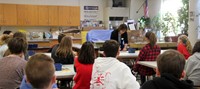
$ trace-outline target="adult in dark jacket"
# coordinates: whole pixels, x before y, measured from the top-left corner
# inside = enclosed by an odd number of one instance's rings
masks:
[[[119,29],[114,30],[111,34],[111,35],[110,39],[115,40],[120,44],[121,50],[127,51],[125,50],[127,50],[128,40],[127,30],[128,28],[126,24],[122,24],[117,28]]]
[[[157,64],[158,68],[157,67],[156,72],[157,76],[161,76],[154,78],[154,79],[147,82],[142,85],[141,89],[193,89],[193,82],[189,80],[180,80],[185,76],[184,69],[185,63],[185,59],[183,55],[178,52],[174,50],[170,50],[165,52],[159,56],[158,56],[157,60]]]

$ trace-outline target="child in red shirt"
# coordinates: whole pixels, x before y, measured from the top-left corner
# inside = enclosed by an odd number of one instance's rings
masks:
[[[93,44],[90,42],[85,42],[82,46],[80,51],[78,57],[75,58],[74,62],[76,73],[75,78],[74,76],[75,86],[74,85],[73,89],[90,89],[90,82],[92,73],[92,69],[95,57],[95,52]]]
[[[180,53],[184,55],[185,59],[187,60],[190,55],[191,55],[192,51],[192,47],[190,42],[187,36],[186,35],[183,35],[179,36],[178,40],[178,44],[177,49]]]

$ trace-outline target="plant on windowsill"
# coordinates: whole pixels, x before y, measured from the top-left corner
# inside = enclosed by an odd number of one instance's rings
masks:
[[[178,14],[179,18],[178,19],[179,25],[182,29],[182,32],[181,30],[182,34],[184,34],[188,35],[188,27],[189,13],[189,0],[182,0],[183,6],[178,10]]]
[[[151,26],[152,30],[156,33],[157,32],[162,32],[163,36],[164,36],[165,42],[169,42],[173,41],[173,42],[177,41],[178,25],[177,17],[176,19],[172,14],[168,12],[169,13],[165,13],[162,17],[162,19],[160,15],[155,16],[152,20],[151,22]],[[176,36],[169,36],[169,33],[172,33]]]

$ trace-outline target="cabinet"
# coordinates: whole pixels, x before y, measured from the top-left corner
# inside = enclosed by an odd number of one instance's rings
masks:
[[[3,13],[4,15],[3,10],[3,6],[4,5],[0,4],[0,25],[3,25],[3,15],[4,17]]]
[[[33,26],[38,25],[38,6],[34,5],[17,5],[17,9],[18,13],[17,15],[18,21],[18,25],[20,25]]]
[[[69,15],[70,13],[70,19],[69,17],[70,21],[70,26],[80,26],[80,7],[76,6],[72,6],[74,7],[70,7],[70,11]]]
[[[58,16],[58,7],[56,6],[48,6],[49,14],[48,12],[49,16],[49,25],[52,26],[58,26],[58,19],[59,21]]]
[[[30,5],[12,4],[0,4],[0,25],[7,26],[16,26],[14,25],[21,26],[80,26],[80,7],[78,6],[57,6],[39,5]]]
[[[38,10],[39,16],[38,15],[39,21],[39,25],[44,26],[48,26],[49,24],[49,11],[48,6],[38,6]]]
[[[17,25],[17,14],[16,5],[12,4],[0,4],[0,25]]]
[[[69,26],[70,24],[70,19],[69,21],[70,16],[69,12],[70,14],[70,7],[66,6],[59,6],[59,25],[62,26]]]
[[[58,24],[58,7],[56,6],[38,6],[39,18],[39,25],[42,26],[57,26]]]
[[[64,26],[80,26],[80,7],[76,6],[60,6],[59,9],[59,25]]]

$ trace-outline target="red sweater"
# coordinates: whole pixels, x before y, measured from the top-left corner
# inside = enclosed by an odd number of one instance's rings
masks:
[[[179,43],[177,49],[180,53],[184,55],[185,59],[189,59],[187,58],[191,55],[190,54],[187,49],[185,45],[181,43]]]
[[[90,89],[90,79],[91,81],[92,70],[93,64],[82,64],[79,62],[77,56],[74,61],[76,62],[74,63],[76,70],[76,74],[74,78],[75,83],[75,87],[74,85],[73,89]]]

